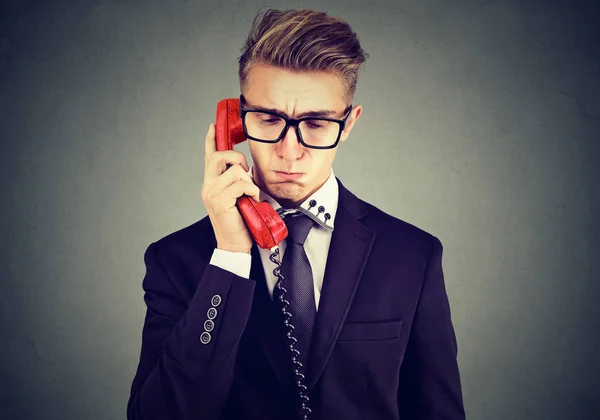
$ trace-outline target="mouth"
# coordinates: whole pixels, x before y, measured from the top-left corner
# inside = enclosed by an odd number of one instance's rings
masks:
[[[287,180],[296,180],[301,178],[304,174],[305,173],[297,172],[292,172],[278,171],[274,171],[276,175],[280,178]]]

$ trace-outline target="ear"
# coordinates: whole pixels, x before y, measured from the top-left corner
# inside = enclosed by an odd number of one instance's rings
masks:
[[[356,121],[357,121],[360,116],[362,112],[362,106],[357,104],[354,108],[353,106],[350,116],[349,116],[345,127],[341,134],[340,142],[344,142],[347,138],[352,130]]]

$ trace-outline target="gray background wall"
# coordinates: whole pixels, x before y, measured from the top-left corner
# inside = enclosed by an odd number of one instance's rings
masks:
[[[203,140],[218,99],[238,95],[236,60],[250,24],[260,6],[317,8],[349,20],[370,57],[360,77],[356,100],[365,110],[349,141],[342,146],[334,166],[336,173],[359,197],[440,237],[445,247],[444,266],[457,336],[466,407],[469,419],[600,419],[599,275],[600,53],[599,7],[585,2],[559,1],[311,1],[233,2],[211,1],[77,1],[3,2],[0,11],[0,184],[1,188],[0,247],[0,417],[10,419],[122,419],[139,354],[144,307],[142,299],[143,253],[150,242],[206,216],[199,194],[203,175]]]

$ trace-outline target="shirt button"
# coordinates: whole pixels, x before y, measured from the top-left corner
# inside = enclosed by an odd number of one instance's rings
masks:
[[[218,295],[214,295],[211,300],[212,306],[217,307],[221,304],[222,300],[221,296],[217,294]]]
[[[212,307],[208,310],[207,315],[210,321],[216,318],[218,312],[217,312],[216,308]]]
[[[206,320],[204,324],[204,328],[207,332],[211,332],[214,328],[215,325],[213,321],[211,320]]]
[[[203,332],[200,337],[200,339],[201,343],[205,345],[209,343],[211,340],[211,335],[207,332]]]

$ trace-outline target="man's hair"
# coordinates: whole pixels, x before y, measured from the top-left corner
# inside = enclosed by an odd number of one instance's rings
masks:
[[[244,91],[250,70],[257,64],[277,67],[297,72],[324,72],[338,76],[345,86],[347,104],[353,100],[358,78],[358,70],[368,57],[361,47],[357,36],[345,20],[329,16],[324,12],[307,9],[299,9],[283,11],[269,8],[264,14],[259,13],[255,18],[239,58],[239,68],[238,73],[241,91]]]

